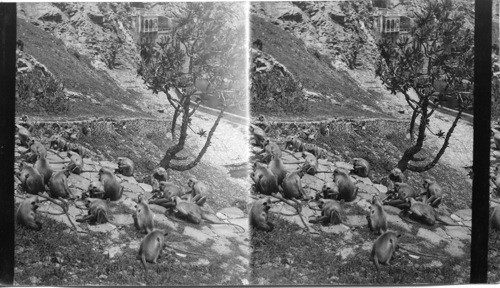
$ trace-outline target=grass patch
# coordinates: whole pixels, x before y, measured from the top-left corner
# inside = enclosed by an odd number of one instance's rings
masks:
[[[252,273],[251,284],[300,285],[313,283],[318,285],[341,284],[402,284],[429,283],[439,284],[450,283],[464,283],[470,280],[463,276],[469,274],[468,259],[468,255],[461,258],[449,258],[442,261],[443,265],[439,267],[430,267],[431,259],[422,257],[417,260],[407,257],[399,249],[396,253],[391,266],[382,265],[380,277],[377,274],[374,266],[370,259],[371,245],[369,250],[363,250],[362,246],[366,239],[375,240],[376,236],[370,233],[366,227],[356,229],[353,237],[349,241],[342,239],[343,235],[328,234],[322,233],[319,237],[300,234],[296,233],[298,226],[271,214],[270,219],[275,225],[274,232],[252,231],[251,243],[254,250],[251,259],[251,267]],[[344,260],[336,253],[346,247],[352,248],[353,254]],[[440,248],[436,247],[425,253],[443,253]],[[404,243],[409,243],[406,238]]]
[[[391,133],[385,136],[381,136],[379,132],[368,129],[360,130],[353,133],[343,132],[338,132],[331,136],[326,136],[320,135],[316,141],[320,146],[328,149],[335,154],[340,156],[348,162],[357,157],[364,158],[370,163],[373,174],[372,181],[389,174],[390,170],[395,166],[404,152],[410,144],[409,140],[403,134]],[[433,176],[443,189],[445,194],[444,203],[451,211],[462,209],[470,208],[472,197],[472,185],[464,177],[462,172],[439,162],[434,168],[421,174],[409,171],[405,172],[409,184],[418,189],[423,189],[422,184],[422,177]],[[435,154],[424,148],[418,155],[431,159]]]

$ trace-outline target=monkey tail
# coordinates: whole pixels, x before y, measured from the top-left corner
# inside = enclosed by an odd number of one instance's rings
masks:
[[[409,218],[410,217],[403,216],[403,215],[405,212],[405,210],[403,210],[399,212],[398,216],[403,220],[406,222],[413,224],[422,224],[414,220]]]
[[[200,253],[190,252],[174,247],[167,244],[164,244],[164,246],[165,246],[178,251],[184,253],[192,255],[201,256],[207,256],[205,255]]]
[[[229,222],[214,222],[209,220],[205,220],[211,223],[212,224],[224,224],[233,226],[237,228],[238,228],[238,230],[242,233],[246,231],[247,230],[243,227],[237,224],[236,224]]]
[[[145,278],[147,282],[148,276],[148,270],[145,257],[144,252],[141,256],[141,261],[145,270]]]
[[[322,210],[317,207],[313,207],[309,204],[312,202],[317,200],[313,199],[310,199],[307,203],[309,208],[312,210],[316,211],[320,211]]]
[[[271,213],[284,216],[294,216],[298,215],[298,211],[294,212],[296,213],[290,214],[289,214],[281,212],[269,211],[269,213]]]

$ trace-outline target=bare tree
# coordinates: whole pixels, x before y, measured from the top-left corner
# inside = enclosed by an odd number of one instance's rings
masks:
[[[245,101],[245,91],[244,86],[246,82],[245,64],[246,60],[245,31],[242,3],[222,3],[202,2],[196,3],[190,2],[185,4],[184,8],[176,22],[169,37],[162,37],[157,44],[146,44],[141,46],[141,60],[138,71],[148,88],[157,94],[163,92],[174,109],[171,127],[171,135],[175,145],[169,147],[160,163],[162,167],[180,171],[189,170],[197,165],[209,147],[213,135],[226,108],[236,103]],[[209,95],[219,97],[221,104],[220,111],[208,134],[202,130],[197,132],[198,135],[207,137],[204,145],[195,158],[186,164],[182,162],[172,162],[172,160],[187,160],[176,155],[184,149],[191,122],[191,118],[199,106],[201,99],[197,95],[197,90],[195,86],[204,86],[203,91]],[[181,123],[178,130],[177,125],[179,118]],[[208,83],[208,85],[198,85],[201,83]],[[177,139],[177,129],[179,134]]]
[[[450,138],[464,110],[470,108],[472,104],[473,68],[473,30],[464,27],[466,15],[472,9],[462,5],[459,10],[450,0],[432,1],[427,0],[425,6],[419,11],[414,13],[415,26],[409,37],[404,37],[393,43],[386,41],[379,42],[380,56],[377,66],[376,73],[387,87],[393,94],[402,93],[413,111],[409,129],[412,146],[406,150],[397,165],[402,171],[406,169],[417,172],[427,171],[436,165],[448,146]],[[457,99],[458,105],[456,117],[446,133],[440,131],[437,135],[444,138],[443,144],[431,161],[427,161],[422,157],[415,157],[422,149],[430,121],[436,107],[431,100],[435,99],[438,90],[450,97]],[[417,97],[410,97],[411,90]]]

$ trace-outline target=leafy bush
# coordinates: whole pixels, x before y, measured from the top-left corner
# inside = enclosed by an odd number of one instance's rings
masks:
[[[16,108],[17,112],[37,112],[57,114],[63,113],[69,111],[70,105],[63,91],[64,87],[60,82],[49,76],[46,76],[42,71],[35,69],[31,72],[18,74],[16,81]]]
[[[267,112],[280,112],[291,113],[304,112],[309,110],[308,103],[303,94],[299,83],[291,77],[283,75],[280,71],[274,69],[266,73],[254,73],[252,76],[252,82],[251,89],[252,101],[251,106],[252,112],[264,113]]]

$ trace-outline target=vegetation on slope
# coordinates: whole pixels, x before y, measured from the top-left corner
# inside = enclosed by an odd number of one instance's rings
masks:
[[[264,45],[262,51],[271,55],[282,64],[302,83],[304,88],[308,90],[330,96],[334,101],[327,99],[315,99],[309,102],[309,109],[301,115],[305,118],[313,119],[343,116],[358,117],[388,117],[376,104],[377,95],[364,91],[357,84],[346,72],[337,70],[332,67],[319,56],[315,56],[309,52],[302,41],[294,36],[262,18],[252,15],[251,20],[251,42],[260,39]],[[294,116],[283,114],[273,115],[284,119],[285,118]],[[266,113],[266,111],[256,111],[253,108],[252,113]]]
[[[55,37],[23,19],[17,18],[17,32],[18,38],[24,42],[24,52],[30,54],[39,62],[47,67],[57,80],[61,82],[67,90],[83,94],[72,102],[69,109],[69,115],[73,118],[77,118],[80,116],[103,116],[101,115],[113,116],[126,115],[131,116],[146,116],[147,114],[141,111],[136,101],[140,100],[139,95],[134,95],[119,87],[116,83],[106,72],[95,69],[88,58],[74,50],[66,48],[63,42]],[[18,110],[15,112],[22,113],[28,112],[25,110]]]

